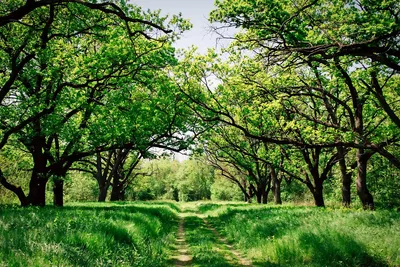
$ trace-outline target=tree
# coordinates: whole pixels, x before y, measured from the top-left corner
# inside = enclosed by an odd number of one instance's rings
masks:
[[[174,63],[173,48],[169,45],[176,35],[165,36],[170,30],[164,30],[165,18],[160,18],[157,13],[142,13],[140,9],[111,3],[93,4],[81,1],[27,1],[25,5],[14,6],[9,2],[5,14],[1,19],[2,57],[1,87],[2,147],[6,144],[13,133],[32,155],[34,163],[28,197],[19,187],[8,184],[3,174],[0,178],[1,183],[18,195],[22,204],[45,205],[45,187],[51,176],[62,178],[55,180],[56,203],[62,205],[62,179],[74,161],[97,152],[121,146],[132,141],[132,130],[125,127],[126,133],[122,134],[119,127],[104,127],[116,117],[106,117],[110,114],[125,115],[129,112],[138,112],[149,107],[144,105],[128,106],[125,111],[123,105],[132,103],[135,98],[143,97],[144,91],[139,90],[134,98],[131,94],[138,88],[146,88],[145,84],[159,75],[150,73]],[[188,28],[186,23],[177,16],[170,21],[180,29]],[[132,116],[121,116],[121,121]],[[114,126],[120,126],[113,120]],[[142,130],[146,133],[147,125]]]
[[[276,175],[275,168],[267,162],[268,154],[272,152],[266,145],[259,141],[242,136],[240,132],[236,129],[231,127],[214,127],[207,138],[205,138],[204,147],[208,162],[218,170],[220,171],[221,175],[226,177],[237,184],[245,196],[246,200],[250,199],[254,191],[258,203],[267,203],[269,193],[271,188],[272,174]],[[242,177],[245,177],[246,183],[242,183]]]
[[[223,23],[221,27],[235,27],[244,29],[241,33],[237,34],[233,45],[237,50],[230,54],[243,54],[242,50],[249,51],[254,61],[263,66],[249,73],[257,74],[261,71],[290,80],[275,84],[260,82],[253,82],[255,88],[260,87],[278,91],[282,88],[298,90],[302,96],[293,106],[302,105],[302,107],[291,111],[301,116],[302,121],[297,125],[313,123],[315,127],[329,129],[328,139],[314,134],[313,140],[296,140],[292,135],[278,136],[271,132],[261,136],[256,129],[248,130],[226,107],[225,108],[209,88],[203,91],[212,96],[207,97],[192,94],[187,97],[204,109],[203,118],[210,120],[220,120],[241,130],[246,136],[266,142],[278,144],[288,144],[309,149],[322,149],[334,147],[338,150],[343,180],[343,204],[349,205],[349,175],[345,172],[344,159],[347,148],[356,148],[358,174],[356,183],[357,191],[364,208],[374,209],[374,202],[367,186],[367,163],[372,154],[377,152],[399,167],[398,160],[388,151],[387,147],[397,142],[398,129],[393,130],[396,120],[396,108],[390,108],[380,98],[383,94],[379,93],[381,85],[387,90],[386,97],[393,99],[396,86],[391,86],[396,79],[399,66],[398,40],[399,34],[397,1],[389,1],[384,4],[367,1],[347,1],[345,5],[340,1],[309,1],[304,3],[267,1],[216,1],[217,9],[211,13],[211,21]],[[340,105],[336,119],[344,112],[349,123],[343,128],[344,121],[335,123],[329,114],[328,119],[317,119],[311,115],[322,105],[311,105],[305,110],[307,89],[313,93],[307,95],[311,101],[329,99],[321,106],[327,109]],[[205,77],[211,73],[209,66],[201,71],[190,70],[190,74]],[[277,98],[267,99],[271,101],[280,101],[281,95],[287,93],[280,91]],[[392,129],[386,137],[379,134],[386,129]],[[236,68],[243,72],[241,57],[237,57],[240,64]],[[225,75],[221,79],[224,85],[229,76]],[[380,107],[377,111],[372,110],[373,105]],[[299,76],[288,77],[285,72]],[[331,93],[337,85],[336,95]],[[308,76],[303,80],[304,72]],[[371,76],[371,82],[366,81]],[[207,98],[212,101],[205,102]]]

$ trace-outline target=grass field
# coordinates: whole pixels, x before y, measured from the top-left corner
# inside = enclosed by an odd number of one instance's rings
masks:
[[[0,266],[190,266],[248,266],[242,262],[252,262],[252,266],[400,266],[400,213],[393,211],[382,211],[368,212],[355,210],[329,209],[320,209],[312,207],[281,206],[283,207],[251,205],[236,203],[217,203],[203,202],[179,204],[170,202],[142,202],[138,203],[99,204],[95,203],[70,204],[61,209],[51,207],[41,208],[23,208],[7,206],[0,206]],[[179,252],[174,245],[180,219],[184,222],[184,232],[185,240],[191,260],[184,263],[177,262],[171,258]]]

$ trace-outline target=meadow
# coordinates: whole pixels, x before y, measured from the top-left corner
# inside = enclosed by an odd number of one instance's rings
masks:
[[[287,205],[279,206],[218,202],[195,202],[182,204],[173,202],[121,202],[119,203],[79,203],[69,204],[62,208],[47,207],[43,208],[22,208],[14,206],[0,206],[0,266],[208,266],[400,266],[400,213],[393,210],[367,211],[352,209],[334,209]],[[183,222],[185,240],[190,260],[178,263],[173,257],[180,253],[175,247],[179,221]]]

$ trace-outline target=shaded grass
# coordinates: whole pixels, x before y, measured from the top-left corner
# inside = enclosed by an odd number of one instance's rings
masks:
[[[293,266],[297,265],[312,266],[400,266],[400,214],[388,211],[373,212],[342,210],[321,209],[312,207],[263,207],[251,205],[247,207],[231,207],[223,209],[217,214],[210,212],[213,216],[208,219],[239,250],[243,251],[257,264],[264,266]]]
[[[168,244],[173,242],[176,229],[176,214],[166,205],[127,204],[122,205],[116,204],[76,204],[60,209],[50,207],[42,208],[36,208],[2,207],[0,214],[0,265],[11,266],[145,266],[165,266],[169,255]]]

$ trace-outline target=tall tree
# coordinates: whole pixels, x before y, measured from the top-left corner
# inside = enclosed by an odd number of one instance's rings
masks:
[[[0,182],[18,195],[22,204],[45,205],[45,187],[51,175],[59,178],[55,180],[55,196],[62,196],[62,178],[74,161],[91,154],[127,143],[132,143],[133,131],[138,131],[138,127],[125,127],[122,133],[123,120],[129,121],[133,116],[127,113],[138,113],[151,109],[155,102],[143,101],[142,105],[134,104],[137,99],[143,98],[144,90],[154,90],[146,86],[151,78],[167,76],[151,73],[174,63],[173,49],[170,45],[176,34],[166,35],[166,18],[159,17],[157,13],[144,13],[138,8],[124,5],[118,6],[112,3],[93,4],[81,1],[27,1],[25,5],[17,6],[7,3],[0,30],[2,41],[1,53],[7,56],[2,57],[1,87],[2,147],[6,144],[13,133],[31,154],[34,162],[29,193],[26,197],[17,186],[11,186],[2,174]],[[138,116],[129,122],[145,125],[140,131],[146,133],[149,124],[144,124],[143,117]],[[184,30],[188,25],[178,17],[174,17],[171,23]],[[113,116],[122,115],[117,122]],[[162,91],[154,92],[162,97]],[[62,204],[62,199],[54,202]],[[104,127],[112,125],[117,127]]]

